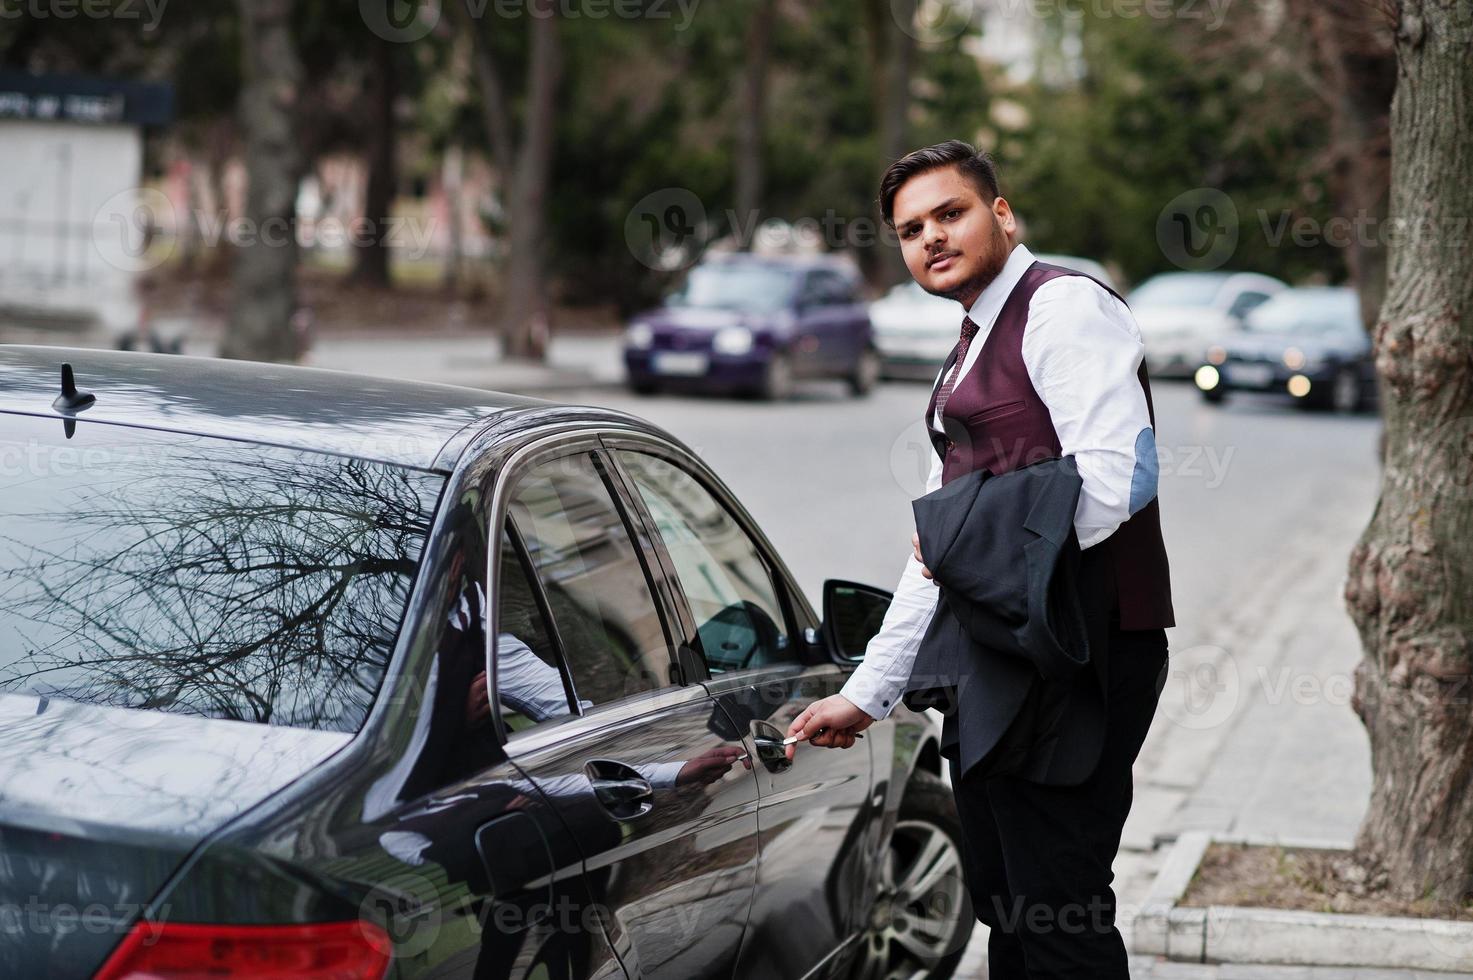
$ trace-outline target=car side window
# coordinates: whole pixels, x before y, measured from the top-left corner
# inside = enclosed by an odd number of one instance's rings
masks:
[[[1229,315],[1240,318],[1265,302],[1270,298],[1268,294],[1253,290],[1248,290],[1240,294],[1233,303],[1229,311]]]
[[[654,520],[696,621],[701,650],[712,674],[775,664],[799,661],[775,582],[757,546],[725,508],[692,474],[668,460],[644,453],[621,450],[618,457]]]
[[[525,549],[527,561],[542,590],[571,675],[574,692],[584,710],[634,694],[671,685],[668,642],[640,555],[614,502],[612,492],[588,454],[556,458],[535,467],[520,478],[513,489],[508,516]]]
[[[559,667],[557,652],[529,575],[526,555],[509,527],[503,530],[498,565],[497,629],[494,666],[497,709],[507,733],[526,729],[542,721],[570,714],[570,693],[566,679]]]
[[[811,307],[819,307],[831,305],[835,301],[832,290],[832,284],[823,272],[810,272],[804,279],[802,298],[804,305]]]

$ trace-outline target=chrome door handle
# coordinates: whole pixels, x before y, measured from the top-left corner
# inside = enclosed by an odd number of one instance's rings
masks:
[[[584,767],[593,789],[596,800],[609,815],[621,821],[636,819],[650,812],[653,808],[654,792],[651,783],[636,770],[626,764],[613,760],[591,760]]]

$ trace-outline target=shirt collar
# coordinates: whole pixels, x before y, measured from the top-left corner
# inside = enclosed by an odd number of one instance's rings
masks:
[[[1013,248],[1002,271],[981,293],[968,311],[968,315],[981,331],[986,331],[1000,312],[1007,298],[1029,267],[1034,263],[1035,257],[1025,245],[1019,243]]]

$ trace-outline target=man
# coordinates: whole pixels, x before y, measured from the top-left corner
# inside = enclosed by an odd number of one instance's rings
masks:
[[[1126,953],[1114,920],[1111,866],[1132,796],[1131,769],[1156,707],[1167,664],[1165,628],[1174,625],[1165,550],[1160,535],[1154,429],[1140,332],[1125,304],[1109,289],[1085,276],[1038,263],[1017,240],[1017,224],[987,155],[958,140],[913,152],[891,166],[882,180],[880,203],[886,221],[896,229],[908,269],[923,289],[959,301],[964,311],[958,345],[938,376],[925,416],[937,454],[931,464],[927,493],[978,467],[1000,474],[1048,455],[1073,454],[1083,483],[1074,521],[1094,608],[1107,611],[1107,730],[1099,761],[1084,783],[1046,786],[1015,776],[958,772],[956,753],[945,747],[964,833],[963,854],[975,913],[990,928],[989,963],[993,980],[1047,977],[1127,977]],[[914,535],[913,550],[880,630],[841,693],[813,703],[794,720],[788,733],[825,747],[851,748],[858,733],[889,713],[904,694],[917,650],[935,609],[937,592]]]

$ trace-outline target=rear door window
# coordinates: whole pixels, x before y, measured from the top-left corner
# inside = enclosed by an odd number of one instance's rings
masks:
[[[508,518],[545,597],[571,676],[581,711],[625,697],[671,685],[669,643],[640,554],[605,482],[590,455],[581,454],[557,458],[536,466],[519,478],[512,491]],[[503,590],[518,580],[513,576],[504,580]],[[498,641],[498,670],[502,657]]]
[[[400,629],[444,476],[401,466],[250,443],[81,421],[67,439],[60,419],[0,414],[0,691],[104,705],[342,732],[358,731],[380,686]]]

